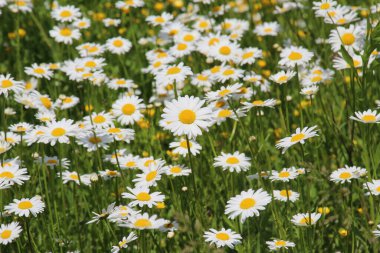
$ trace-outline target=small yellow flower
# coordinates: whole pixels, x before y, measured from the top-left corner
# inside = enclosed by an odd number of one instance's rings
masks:
[[[338,232],[339,232],[340,236],[345,237],[348,235],[348,231],[346,229],[342,228],[340,228]]]
[[[167,207],[166,206],[164,202],[158,202],[156,207],[159,209],[163,209]]]
[[[160,2],[156,2],[154,5],[154,9],[157,11],[162,11],[163,10],[165,6],[164,3]]]
[[[362,214],[363,212],[363,208],[358,208],[357,210],[359,214]]]
[[[149,152],[145,151],[143,151],[142,154],[143,157],[148,157],[149,156]]]
[[[86,106],[85,104],[85,111],[88,112],[93,110],[94,109],[92,105],[91,104],[87,104]]]
[[[318,213],[325,214],[326,215],[330,213],[330,208],[328,207],[319,207],[318,209]]]

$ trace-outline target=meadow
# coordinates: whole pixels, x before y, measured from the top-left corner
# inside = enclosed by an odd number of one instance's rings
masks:
[[[380,144],[380,56],[380,4],[374,0],[324,0],[320,1],[304,0],[168,0],[84,1],[0,0],[0,252],[113,252],[281,252],[306,253],[313,252],[379,252],[380,222]]]

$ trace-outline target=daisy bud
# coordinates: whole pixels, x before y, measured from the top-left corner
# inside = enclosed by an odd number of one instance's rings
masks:
[[[7,107],[6,109],[5,107],[4,113],[7,115],[15,115],[16,113],[14,109],[9,107]]]
[[[213,61],[213,58],[209,57],[206,59],[206,63],[210,64],[213,63],[214,59]]]
[[[168,238],[173,238],[175,234],[173,231],[169,231],[171,232],[168,232],[167,237]]]
[[[185,192],[189,189],[185,186],[184,187],[183,186],[181,190],[184,192]]]

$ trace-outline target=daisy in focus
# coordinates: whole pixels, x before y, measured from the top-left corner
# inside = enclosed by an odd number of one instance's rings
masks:
[[[231,172],[238,172],[250,170],[249,169],[251,165],[249,157],[246,157],[244,153],[240,153],[237,151],[232,154],[223,153],[219,156],[215,158],[214,159],[214,167],[222,167],[224,171],[225,170],[229,170]]]
[[[281,149],[283,149],[281,154],[284,154],[288,148],[298,143],[304,144],[306,139],[312,138],[313,137],[318,136],[316,128],[318,127],[316,126],[312,126],[314,127],[306,127],[301,130],[300,128],[297,128],[295,133],[293,134],[289,137],[284,138],[278,141],[277,145],[276,143],[276,148]]]
[[[203,236],[205,239],[205,241],[210,243],[211,244],[215,244],[218,248],[226,246],[232,249],[233,249],[236,244],[240,244],[242,239],[241,235],[229,229],[222,228],[221,230],[210,229],[210,230],[205,232]]]

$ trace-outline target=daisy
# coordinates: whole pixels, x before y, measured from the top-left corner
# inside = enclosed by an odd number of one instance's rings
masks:
[[[273,195],[275,199],[280,201],[285,202],[289,200],[289,201],[294,202],[298,200],[299,198],[299,193],[295,192],[291,190],[274,190],[273,193]]]
[[[156,186],[158,181],[161,180],[161,175],[166,172],[165,171],[161,164],[157,165],[152,164],[148,166],[148,169],[144,169],[143,173],[139,174],[137,174],[135,179],[131,180],[135,183],[136,187],[147,187]]]
[[[130,143],[131,140],[134,140],[135,131],[133,129],[119,128],[115,127],[112,127],[105,129],[105,132],[114,138],[115,140],[122,141],[129,143]]]
[[[171,142],[169,145],[169,147],[173,149],[173,153],[176,154],[180,154],[180,155],[185,157],[188,153],[188,149],[187,140],[183,138],[176,142]],[[200,153],[200,149],[201,151],[202,149],[201,145],[194,140],[189,140],[190,151],[193,156],[195,156]]]
[[[115,5],[116,7],[116,8],[124,10],[128,9],[132,7],[135,8],[144,6],[144,4],[145,4],[143,0],[128,0],[126,1],[117,1]]]
[[[364,42],[364,38],[365,34],[363,31],[363,27],[360,26],[350,25],[349,28],[339,27],[331,31],[328,42],[330,43],[334,52],[338,52],[341,48],[343,45],[348,52],[360,51],[362,48]]]
[[[132,43],[128,40],[121,37],[116,37],[107,40],[105,45],[107,49],[108,50],[113,53],[120,55],[129,52],[132,46]]]
[[[105,46],[95,43],[85,43],[76,47],[77,51],[78,50],[81,57],[97,56],[102,54],[105,50]]]
[[[9,130],[16,133],[22,134],[33,129],[34,126],[28,123],[24,122],[19,122],[19,123],[11,125],[10,127],[9,125]]]
[[[111,170],[107,169],[104,171],[99,171],[99,175],[103,178],[101,179],[107,180],[118,177],[121,177],[120,171],[119,173],[117,170]]]
[[[185,97],[180,97],[171,101],[166,103],[163,111],[162,118],[171,123],[167,127],[175,136],[187,135],[190,139],[202,134],[201,130],[207,130],[211,123],[210,124],[211,109],[207,107],[201,107],[204,105],[205,101],[193,96],[190,97],[186,95]]]
[[[332,172],[330,176],[330,180],[336,183],[340,183],[342,184],[346,182],[351,182],[351,179],[356,179],[366,174],[366,169],[354,166],[349,166],[345,165],[345,168],[339,168],[339,169]]]
[[[263,22],[265,23],[256,26],[254,30],[254,33],[259,36],[277,36],[280,30],[280,26],[278,22]]]
[[[240,55],[240,59],[239,63],[242,65],[247,64],[251,65],[252,64],[256,61],[257,58],[261,58],[262,56],[262,50],[261,50],[257,48],[249,47],[251,48],[245,48],[241,51]]]
[[[373,123],[379,123],[380,121],[380,115],[379,113],[378,115],[376,110],[373,110],[373,111],[369,109],[369,110],[362,112],[355,112],[355,116],[351,116],[350,119],[361,122],[366,124]]]
[[[89,131],[82,134],[80,135],[82,136],[77,136],[77,142],[80,146],[81,145],[88,149],[86,150],[89,152],[95,151],[99,149],[103,149],[107,150],[109,146],[108,144],[112,142],[113,138],[102,130],[101,129],[97,129],[93,132]]]
[[[85,185],[89,185],[91,184],[90,177],[83,175],[79,175],[77,172],[73,171],[67,171],[67,170],[62,172],[62,179],[64,184],[66,184],[69,182],[74,182],[78,185],[82,184]],[[58,173],[58,176],[60,176],[60,173]]]
[[[193,74],[190,68],[191,67],[185,66],[182,62],[177,65],[171,65],[167,66],[160,71],[155,77],[156,81],[160,84],[166,84],[175,82],[178,83],[182,83],[187,77],[188,76]]]
[[[166,174],[169,175],[176,177],[179,176],[187,176],[191,173],[191,169],[188,168],[182,165],[170,165],[164,168],[166,168]]]
[[[338,3],[336,1],[330,0],[323,0],[321,1],[314,1],[313,4],[313,10],[315,10],[316,14],[316,16],[323,17],[325,17],[329,11],[330,11],[336,7]]]
[[[131,154],[129,154],[123,157],[119,158],[119,164],[121,169],[132,169],[137,168],[137,166],[139,158],[138,156],[135,156]],[[117,161],[114,162],[117,163]]]
[[[73,120],[69,119],[63,119],[59,121],[55,121],[47,122],[45,127],[41,127],[41,131],[43,131],[43,133],[40,137],[39,142],[46,143],[44,144],[50,143],[50,145],[54,146],[57,142],[62,143],[69,143],[70,141],[69,137],[74,136],[77,132],[78,131],[77,127],[73,124]]]
[[[35,118],[41,121],[42,122],[49,122],[55,120],[56,120],[56,113],[55,115],[54,111],[39,111],[39,112],[35,114]]]
[[[24,184],[24,181],[28,181],[30,178],[30,176],[29,176],[26,168],[19,168],[19,165],[9,166],[4,167],[0,165],[0,179],[2,180],[9,181],[7,182],[11,185],[16,184],[20,185]]]
[[[310,98],[318,92],[319,88],[319,86],[313,85],[309,86],[308,86],[301,89],[300,94],[307,96],[309,98]]]
[[[2,154],[6,152],[12,148],[11,144],[4,140],[0,140],[0,154]],[[0,137],[1,139],[1,135]]]
[[[266,107],[273,108],[277,103],[278,102],[274,99],[269,99],[265,100],[255,100],[251,102],[244,102],[243,105],[244,105],[243,109],[246,110],[250,110],[251,108],[258,107]]]
[[[173,56],[177,58],[181,58],[182,57],[190,54],[195,49],[193,45],[185,43],[177,43],[177,44],[170,48],[170,52]]]
[[[59,159],[58,158],[57,156],[45,156],[42,160],[40,157],[39,162],[42,164],[44,164],[51,169],[53,169],[57,166],[61,166],[62,168],[66,169],[70,166],[70,162],[67,158],[63,158]]]
[[[116,27],[120,25],[121,21],[120,19],[105,18],[105,19],[102,20],[102,21],[106,28],[107,27],[112,27],[110,26]]]
[[[367,182],[363,184],[363,188],[369,191],[367,194],[369,195],[373,195],[377,196],[380,195],[380,180],[372,180],[371,182]]]
[[[146,19],[146,21],[154,26],[163,26],[165,25],[173,19],[173,15],[169,13],[165,12],[164,11],[161,15],[157,16],[148,16]]]
[[[100,213],[92,212],[95,216],[94,215],[90,221],[85,224],[88,224],[95,223],[96,221],[97,225],[101,220],[104,220],[108,218],[111,213],[115,210],[115,201],[107,206],[107,208],[102,209]]]
[[[380,237],[380,225],[377,225],[378,230],[376,230],[372,231],[375,237]]]
[[[140,111],[145,106],[142,104],[143,100],[134,95],[130,96],[124,96],[115,101],[112,106],[112,113],[122,125],[129,125],[141,119],[143,116]]]
[[[276,171],[272,171],[272,175],[269,178],[273,181],[280,181],[287,182],[294,179],[299,175],[296,170],[292,167],[293,168],[285,168],[280,171],[281,172]]]
[[[229,170],[231,172],[238,172],[250,170],[249,169],[251,165],[249,157],[246,157],[244,153],[240,153],[237,151],[232,154],[230,153],[223,153],[219,156],[215,158],[214,159],[214,167],[222,167],[224,171],[225,170]]]
[[[37,214],[43,212],[45,205],[41,200],[41,196],[36,196],[30,199],[28,198],[22,198],[21,200],[15,199],[14,198],[13,203],[8,204],[10,205],[5,206],[5,210],[21,217],[23,216],[28,217],[31,213],[33,216],[37,216]]]
[[[240,222],[243,223],[248,217],[259,216],[259,211],[265,210],[266,205],[267,205],[271,202],[271,198],[269,194],[265,191],[259,188],[257,191],[250,189],[247,191],[242,191],[241,194],[237,195],[229,200],[226,207],[225,212],[229,219],[233,219],[240,215]]]
[[[10,0],[8,6],[11,11],[16,13],[20,12],[24,13],[31,12],[33,7],[33,3],[32,0]]]
[[[90,19],[86,18],[81,18],[83,19],[79,19],[74,22],[73,21],[73,26],[79,29],[86,29],[90,27],[91,23]]]
[[[320,213],[300,213],[295,215],[294,215],[291,220],[291,222],[297,226],[308,226],[316,224],[316,222],[320,219],[321,215]]]
[[[3,94],[4,94],[6,98],[8,96],[8,92],[12,91],[16,93],[19,93],[23,91],[23,87],[22,82],[18,81],[14,81],[13,77],[9,74],[6,75],[0,75],[0,95]]]
[[[113,127],[113,117],[110,113],[102,112],[98,113],[94,112],[93,112],[91,116],[87,116],[83,118],[84,124],[89,127],[98,128],[104,128]]]
[[[117,78],[115,79],[111,79],[108,83],[107,81],[107,86],[112,89],[115,90],[122,88],[124,88],[131,89],[134,85],[134,84],[133,80],[129,80],[122,78]]]
[[[225,108],[227,109],[219,109],[215,110],[213,116],[213,120],[219,125],[227,120],[227,118],[231,118],[235,120],[239,119],[238,118],[246,116],[245,112],[241,109],[240,108],[238,109],[234,112],[233,110],[229,109]],[[236,115],[235,113],[236,111]]]
[[[206,242],[210,242],[210,244],[215,244],[218,248],[222,247],[227,246],[232,249],[233,249],[236,244],[240,244],[242,239],[241,235],[229,229],[222,228],[221,230],[210,229],[210,230],[205,232],[203,236],[204,237]]]
[[[197,74],[194,75],[191,80],[191,84],[192,84],[199,87],[205,87],[210,88],[212,86],[213,82],[210,77],[209,72],[208,74],[205,70],[204,72]]]
[[[168,222],[167,220],[161,218],[157,219],[157,215],[150,216],[146,213],[142,214],[137,214],[133,216],[130,217],[125,223],[121,223],[120,226],[125,227],[142,230],[149,229],[156,229],[162,226]]]
[[[238,59],[238,53],[240,49],[239,48],[237,44],[226,39],[222,39],[210,48],[212,50],[208,53],[214,58],[222,62],[235,61]]]
[[[28,75],[33,76],[37,78],[45,78],[49,80],[52,77],[53,73],[46,65],[39,65],[35,63],[30,67],[26,67],[25,69],[25,73]]]
[[[127,236],[129,237],[123,237],[123,239],[119,242],[117,246],[112,246],[111,253],[117,253],[122,249],[124,249],[128,247],[129,243],[137,239],[138,238],[134,232],[132,232]]]
[[[79,103],[80,99],[78,97],[74,96],[60,96],[60,97],[56,102],[56,106],[62,110],[68,109],[74,107]]]
[[[193,28],[201,32],[203,32],[211,29],[211,28],[213,24],[214,23],[212,19],[209,19],[205,17],[198,17],[193,25]]]
[[[60,6],[54,9],[53,10],[51,14],[53,18],[54,19],[60,22],[71,22],[77,19],[81,16],[80,10],[74,6],[70,5],[66,5],[68,6]]]
[[[21,232],[22,232],[22,228],[20,227],[18,222],[12,222],[8,224],[1,224],[0,231],[0,244],[6,245],[9,243],[10,243],[19,237]]]
[[[171,37],[173,37],[178,34],[185,29],[187,29],[182,23],[178,22],[168,22],[162,29],[162,33],[166,34]]]
[[[20,135],[15,134],[11,132],[5,132],[7,133],[1,132],[0,133],[0,141],[4,141],[13,146],[19,144],[21,142],[21,138]]]
[[[72,44],[74,40],[78,40],[81,36],[79,29],[73,27],[67,26],[54,26],[52,30],[49,31],[50,36],[54,38],[56,42],[61,42],[65,44]]]
[[[7,189],[11,187],[11,186],[8,180],[0,179],[0,190]]]
[[[128,204],[133,207],[134,206],[139,205],[137,206],[142,207],[146,205],[150,208],[152,208],[152,206],[156,206],[158,202],[163,202],[165,197],[164,195],[161,195],[161,192],[150,192],[149,188],[145,187],[132,188],[128,187],[127,188],[131,193],[126,192],[121,194],[123,198],[131,199],[134,200]]]
[[[114,222],[120,222],[127,219],[131,216],[137,215],[140,211],[136,211],[131,207],[128,205],[119,205],[121,206],[117,206],[110,212],[108,217],[107,218],[109,221]]]
[[[273,75],[271,75],[269,79],[278,84],[282,84],[286,83],[294,77],[297,73],[293,71],[281,71]]]
[[[278,64],[288,67],[292,68],[296,66],[302,66],[306,64],[310,61],[314,54],[305,49],[306,48],[300,47],[291,46],[282,50],[281,54],[280,55],[281,59]]]
[[[289,137],[284,138],[278,141],[277,145],[276,143],[276,148],[280,149],[282,148],[283,149],[282,154],[284,154],[288,148],[289,148],[295,144],[299,143],[304,144],[306,139],[308,139],[318,135],[316,130],[317,126],[312,126],[314,127],[306,127],[301,130],[300,128],[297,128],[295,133],[293,134]]]
[[[236,84],[226,86],[222,86],[219,90],[215,91],[211,91],[206,94],[206,96],[209,101],[213,101],[221,99],[227,99],[232,96],[238,94],[242,86],[242,84],[240,83],[234,83]]]
[[[242,79],[244,71],[240,69],[233,68],[228,66],[221,68],[219,72],[215,74],[214,73],[214,78],[219,82],[225,83],[227,81],[238,81],[241,77]]]
[[[283,249],[287,249],[291,247],[295,247],[295,243],[288,241],[279,239],[275,239],[271,241],[266,241],[266,243],[271,251],[277,251]]]

